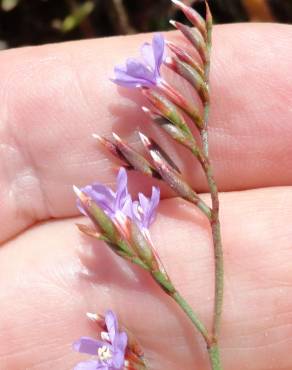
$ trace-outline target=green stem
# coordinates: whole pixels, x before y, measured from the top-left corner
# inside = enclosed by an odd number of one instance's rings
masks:
[[[203,323],[187,302],[165,277],[163,274],[158,273],[154,273],[153,276],[156,281],[157,281],[167,294],[171,296],[174,300],[181,308],[189,318],[194,325],[201,334],[205,340],[208,351],[211,366],[213,370],[223,370],[221,363],[218,345],[214,342],[214,338],[210,338],[208,331]]]
[[[222,249],[221,234],[219,216],[219,204],[218,189],[214,179],[212,166],[206,152],[201,151],[196,145],[189,147],[194,156],[198,159],[205,173],[210,191],[212,203],[211,213],[211,217],[208,218],[211,225],[215,259],[215,302],[214,309],[213,330],[212,334],[216,342],[219,333],[223,302],[224,280],[223,247]],[[208,141],[207,131],[206,132],[207,145]]]
[[[212,345],[211,340],[206,327],[198,317],[191,307],[187,302],[174,287],[169,279],[166,274],[162,273],[159,271],[152,271],[152,275],[154,279],[160,286],[181,308],[186,314],[191,321],[197,329],[202,335],[205,341],[208,348]]]
[[[204,213],[209,220],[211,220],[212,216],[212,214],[211,210],[205,202],[200,199],[198,199],[197,203],[195,203],[198,208]]]
[[[171,296],[178,304],[181,308],[186,314],[200,333],[201,333],[206,342],[207,346],[211,345],[210,344],[210,338],[208,332],[206,328],[202,322],[194,312],[185,299],[181,296],[179,292],[175,291],[175,292],[171,294]]]
[[[222,311],[224,287],[224,269],[223,252],[221,238],[221,233],[219,217],[219,204],[218,189],[214,179],[212,166],[209,159],[208,136],[208,121],[210,106],[209,101],[204,104],[203,128],[201,132],[203,152],[202,161],[200,161],[205,172],[211,196],[212,204],[212,216],[210,224],[211,224],[214,248],[215,264],[215,298],[212,333],[214,342],[217,343],[217,339],[219,334]],[[205,82],[209,88],[210,61],[212,40],[212,18],[207,7],[207,40],[206,44],[207,48],[207,58],[204,69],[205,73]]]
[[[215,301],[214,308],[213,329],[212,334],[216,342],[219,334],[221,318],[223,301],[224,285],[224,272],[223,251],[221,237],[221,231],[219,217],[219,202],[218,191],[216,183],[214,179],[212,167],[210,161],[205,159],[204,163],[201,162],[204,169],[210,190],[212,203],[212,216],[210,224],[211,224],[213,242],[214,246],[215,266]]]
[[[209,357],[212,369],[213,370],[223,370],[222,364],[221,363],[219,350],[218,345],[212,345],[208,350]]]
[[[206,103],[204,107],[204,126],[201,132],[202,143],[203,151],[206,157],[208,157],[209,151],[208,132],[207,124],[209,115],[209,111],[210,107],[209,103]]]

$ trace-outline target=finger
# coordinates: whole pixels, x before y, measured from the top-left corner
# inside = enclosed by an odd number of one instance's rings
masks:
[[[82,335],[97,335],[95,328],[86,321],[85,312],[104,312],[108,307],[116,311],[121,321],[137,335],[144,347],[152,369],[189,369],[195,366],[202,370],[209,369],[203,342],[182,313],[145,273],[115,256],[101,244],[95,244],[91,250],[91,241],[80,238],[72,220],[45,223],[35,227],[13,241],[9,242],[9,248],[0,249],[0,362],[4,369],[35,368],[42,370],[50,368],[68,370],[82,358],[71,350],[71,343]],[[292,241],[291,219],[292,213],[292,188],[259,190],[222,194],[222,221],[225,258],[225,298],[221,342],[224,369],[252,370],[257,369],[285,370],[292,368],[292,358],[286,355],[292,346],[291,317],[292,297],[291,293],[292,281],[291,275]],[[209,229],[202,216],[193,208],[181,201],[173,199],[162,201],[159,216],[152,229],[153,239],[171,277],[182,294],[196,310],[198,315],[210,326],[213,297],[213,260]],[[86,277],[79,274],[81,266],[90,267],[91,274]],[[75,247],[82,242],[82,265],[78,259]]]
[[[132,55],[137,55],[139,46],[146,40],[150,40],[151,35],[128,36],[14,50],[2,52],[0,59],[1,102],[0,113],[1,126],[0,139],[1,144],[0,165],[2,172],[0,179],[1,219],[0,234],[4,240],[36,221],[54,217],[71,216],[77,214],[71,189],[72,184],[81,185],[94,181],[113,182],[112,162],[91,138],[92,131],[106,136],[116,131],[131,142],[137,143],[137,136],[134,132],[138,128],[157,137],[157,129],[150,124],[139,106],[146,103],[139,93],[116,88],[108,79],[115,64]],[[292,184],[292,134],[291,130],[292,78],[290,71],[292,52],[290,46],[292,27],[279,25],[236,25],[216,27],[214,31],[214,50],[212,56],[212,108],[210,122],[210,146],[216,174],[221,190],[242,189],[253,187]],[[164,148],[168,150],[198,191],[207,190],[200,168],[188,153],[175,147],[165,138],[161,138]],[[137,175],[132,183],[140,186],[143,181]],[[175,37],[181,42],[181,37],[170,32],[169,37]]]

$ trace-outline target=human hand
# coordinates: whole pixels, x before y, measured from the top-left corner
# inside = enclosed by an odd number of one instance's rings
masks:
[[[113,255],[102,243],[95,243],[82,237],[73,224],[79,220],[71,184],[81,186],[94,181],[111,182],[114,176],[113,165],[91,138],[93,131],[106,136],[115,131],[133,142],[138,138],[133,134],[136,127],[153,136],[158,135],[136,103],[144,100],[139,94],[119,89],[107,80],[115,64],[136,53],[137,47],[149,36],[140,35],[5,51],[0,56],[1,105],[0,158],[1,225],[0,274],[0,370],[37,369],[71,369],[82,357],[71,350],[71,343],[82,335],[96,336],[95,327],[86,320],[85,312],[103,312],[109,308],[116,311],[121,322],[132,330],[142,342],[152,369],[189,369],[196,363],[198,369],[209,369],[203,344],[180,310],[161,292],[144,272]],[[292,360],[288,353],[292,343],[291,287],[292,283],[292,188],[292,119],[291,27],[276,25],[234,25],[215,27],[211,77],[212,109],[210,120],[210,151],[221,192],[221,214],[225,260],[225,279],[226,288],[221,340],[222,356],[225,369],[252,370],[286,370],[292,368]],[[210,324],[213,300],[213,256],[208,223],[197,209],[175,197],[165,188],[157,220],[151,230],[155,244],[175,284],[205,321]],[[196,189],[207,191],[199,166],[182,150],[176,148],[173,152],[174,161],[179,150],[188,164],[183,170]],[[141,181],[147,189],[151,181],[138,174],[130,174],[132,189],[140,189]],[[88,277],[79,273],[84,265],[92,272]],[[163,138],[165,144],[169,149],[172,144]]]

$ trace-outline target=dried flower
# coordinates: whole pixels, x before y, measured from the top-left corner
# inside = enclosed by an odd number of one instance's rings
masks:
[[[151,87],[157,85],[161,77],[160,74],[160,68],[164,60],[165,56],[164,48],[165,44],[164,39],[162,35],[158,33],[153,36],[152,45],[148,43],[143,43],[141,50],[142,60],[139,60],[132,58],[127,59],[126,65],[119,65],[114,68],[115,77],[111,80],[117,84],[126,87]]]
[[[81,362],[75,366],[74,370],[93,370],[100,369],[107,370],[122,369],[125,361],[125,353],[127,346],[127,334],[124,332],[119,332],[117,319],[115,314],[112,311],[108,310],[105,315],[105,321],[107,332],[102,332],[101,335],[102,340],[98,340],[90,337],[82,337],[72,345],[74,350],[82,353],[86,353],[90,355],[96,355],[97,359]]]

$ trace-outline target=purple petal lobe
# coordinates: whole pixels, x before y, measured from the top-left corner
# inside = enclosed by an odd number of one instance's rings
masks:
[[[154,221],[156,214],[156,210],[160,200],[160,190],[156,187],[152,187],[152,193],[151,198],[147,198],[143,193],[139,193],[139,201],[135,201],[132,206],[133,212],[133,216],[134,220],[142,231],[147,230]]]
[[[74,367],[74,370],[95,370],[99,368],[99,364],[98,361],[90,360],[92,361],[81,362]]]
[[[115,77],[111,80],[119,85],[127,87],[134,87],[141,86],[148,87],[155,86],[158,82],[160,78],[160,67],[163,62],[164,58],[164,52],[165,44],[163,36],[160,34],[155,34],[152,41],[151,45],[148,43],[144,43],[141,48],[142,60],[138,60],[133,58],[128,58],[125,65],[117,65],[114,69]]]
[[[165,48],[165,42],[163,37],[162,34],[158,33],[157,33],[153,36],[152,45],[155,62],[156,70],[156,72],[159,74],[160,67],[165,57],[164,46]]]
[[[117,319],[114,313],[110,310],[108,310],[105,315],[105,321],[107,329],[110,339],[111,343],[113,344],[115,340],[116,333],[118,332],[118,328]]]
[[[155,60],[152,47],[153,46],[148,43],[144,43],[142,46],[141,51],[142,58],[143,58],[146,64],[146,65],[150,66],[152,70],[155,70]]]
[[[115,345],[120,351],[124,353],[126,349],[127,345],[128,337],[127,339],[127,334],[125,332],[121,332],[116,336],[116,340]]]
[[[127,334],[124,332],[119,332],[117,318],[114,312],[110,310],[108,310],[105,315],[105,321],[107,332],[106,341],[97,340],[89,337],[82,337],[73,344],[73,349],[76,351],[96,356],[96,360],[81,362],[73,369],[75,370],[95,370],[99,369],[108,370],[120,369],[124,368],[125,362],[125,353],[127,346]]]
[[[81,337],[79,340],[73,343],[73,349],[78,352],[85,353],[92,355],[97,355],[98,351],[98,349],[106,345],[107,347],[108,345],[109,344],[105,342],[100,340],[96,340],[92,338],[88,337]]]
[[[118,214],[122,213],[126,217],[131,217],[132,200],[131,196],[128,192],[127,185],[127,173],[124,168],[120,168],[117,178],[117,188],[116,192],[104,185],[99,183],[95,183],[84,187],[80,190],[84,193],[94,202],[114,221],[117,217]],[[81,213],[86,215],[86,211],[83,206],[81,202],[77,199],[77,206]]]

